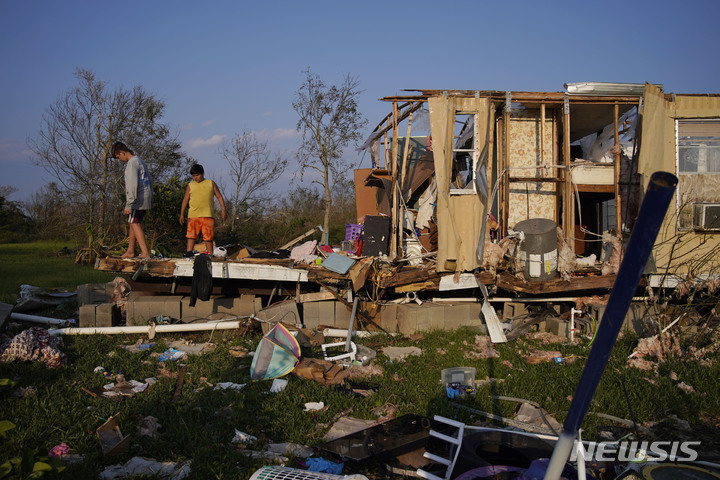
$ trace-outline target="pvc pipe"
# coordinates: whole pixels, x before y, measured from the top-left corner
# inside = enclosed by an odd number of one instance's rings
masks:
[[[95,327],[51,329],[47,331],[51,335],[56,335],[60,334],[71,335],[94,334],[137,334],[148,333],[153,330],[155,333],[172,332],[203,331],[210,330],[220,330],[240,328],[242,322],[236,321],[230,321],[226,322],[209,322],[185,324],[156,325],[140,326]]]
[[[31,315],[19,313],[11,313],[9,318],[14,320],[53,325],[62,325],[68,323],[74,323],[74,320],[68,319],[58,319],[54,318]]]
[[[666,172],[655,172],[651,177],[620,267],[608,300],[606,308],[596,334],[596,339],[591,349],[563,426],[563,433],[556,445],[545,475],[544,480],[558,480],[567,461],[576,437],[611,353],[631,302],[656,239],[669,205],[673,197],[678,180],[676,176]]]

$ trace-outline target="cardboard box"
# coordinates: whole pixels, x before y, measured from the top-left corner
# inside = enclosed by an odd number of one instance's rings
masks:
[[[197,321],[215,321],[237,317],[245,317],[256,314],[261,308],[261,298],[250,295],[243,295],[239,297],[219,296],[213,296],[207,301],[197,300],[194,306],[190,307],[190,297],[186,296],[181,298],[181,310],[179,318],[186,323]]]
[[[120,322],[120,309],[115,303],[104,303],[102,304],[89,304],[80,306],[79,313],[79,327],[108,327],[118,325]]]
[[[167,296],[163,295],[145,296],[138,296],[133,294],[129,296],[127,303],[127,325],[147,325],[153,321],[158,316],[165,316],[174,319],[181,319],[181,296]]]

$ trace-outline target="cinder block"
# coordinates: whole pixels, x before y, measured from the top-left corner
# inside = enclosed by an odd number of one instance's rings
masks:
[[[316,302],[308,302],[303,304],[303,314],[302,321],[306,328],[318,329],[321,326],[326,326],[335,327],[336,319],[336,301],[320,301]],[[343,328],[346,328],[349,320],[349,315]]]
[[[384,330],[391,333],[398,333],[397,309],[398,305],[396,304],[389,304],[381,307],[378,313],[375,317],[375,320],[382,328]]]
[[[504,302],[503,309],[503,313],[502,318],[504,322],[510,319],[527,313],[527,309],[525,304],[516,302]]]
[[[104,303],[102,304],[89,304],[80,306],[79,325],[81,328],[86,327],[108,327],[118,325],[120,321],[120,309],[115,303]]]
[[[97,304],[109,302],[112,297],[114,289],[113,283],[96,283],[92,284],[87,284],[79,285],[76,289],[78,305],[81,306],[91,304]]]
[[[567,338],[569,333],[569,322],[564,320],[560,318],[549,316],[545,316],[545,331],[553,334],[558,336]]]
[[[127,325],[147,325],[151,322],[158,316],[165,316],[174,319],[181,319],[181,296],[165,296],[161,295],[151,296],[138,296],[132,295],[128,298],[126,320]]]

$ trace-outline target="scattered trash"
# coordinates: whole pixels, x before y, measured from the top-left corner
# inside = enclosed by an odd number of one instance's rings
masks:
[[[300,458],[306,458],[310,457],[314,454],[314,450],[307,446],[287,442],[283,443],[274,443],[268,444],[267,451],[273,454],[294,456]]]
[[[120,454],[127,451],[130,443],[130,437],[128,436],[123,437],[119,425],[119,413],[113,416],[102,425],[96,429],[96,434],[100,442],[103,454],[106,456],[110,456]],[[105,477],[108,478],[119,478],[117,477]]]
[[[60,289],[46,289],[39,287],[24,284],[20,286],[20,291],[16,302],[13,308],[13,312],[25,312],[55,307],[69,301],[74,300],[76,296],[76,292],[70,292]]]
[[[324,402],[309,402],[305,403],[305,408],[304,410],[305,412],[322,410],[325,407]]]
[[[369,480],[363,475],[358,474],[348,475],[336,475],[319,473],[283,466],[263,466],[253,474],[250,478],[254,480],[286,479],[307,480]]]
[[[313,380],[323,385],[342,384],[347,376],[347,372],[342,366],[326,360],[303,357],[295,368],[293,372],[297,377]]]
[[[289,373],[297,366],[300,359],[300,346],[295,338],[282,324],[278,323],[273,326],[270,330],[260,341],[256,349],[251,366],[251,378],[255,380],[280,377]]]
[[[25,398],[35,393],[35,391],[34,387],[30,386],[26,387],[21,387],[14,391],[13,394],[16,397],[21,398]]]
[[[10,340],[9,344],[0,346],[2,352],[0,355],[0,361],[5,362],[11,362],[16,360],[33,362],[38,361],[44,363],[47,367],[51,368],[60,366],[66,359],[66,355],[58,349],[62,344],[62,338],[49,335],[48,330],[36,327],[32,327],[19,333]]]
[[[475,379],[476,369],[473,367],[452,367],[441,370],[441,383],[445,385],[447,397],[451,399],[460,398],[469,395],[475,395],[476,391],[475,386]]]
[[[422,351],[420,348],[412,346],[413,347],[388,347],[382,349],[382,353],[389,357],[390,361],[403,361],[407,357],[412,355],[416,355],[418,356],[422,355]]]
[[[270,392],[275,393],[277,393],[284,390],[288,384],[288,380],[284,379],[274,379],[270,389]]]
[[[141,457],[133,457],[123,465],[115,465],[107,467],[100,473],[99,478],[102,480],[114,480],[136,478],[139,476],[155,476],[162,479],[179,480],[186,478],[190,475],[190,467],[191,461],[179,463],[171,462],[159,462],[154,460]]]
[[[215,350],[216,346],[213,344],[208,342],[199,344],[193,344],[186,341],[187,340],[180,339],[168,343],[168,346],[177,350],[184,352],[189,355],[198,355],[205,352],[210,352]]]
[[[252,443],[257,441],[257,437],[251,435],[240,431],[235,428],[235,435],[231,442],[231,443],[236,444],[240,443],[241,444],[247,444]]]
[[[138,433],[142,436],[147,436],[152,438],[156,438],[158,433],[159,428],[161,428],[161,424],[158,423],[158,419],[153,416],[146,416],[139,422],[138,427]]]
[[[48,452],[48,456],[54,458],[60,458],[64,455],[70,452],[70,448],[67,444],[63,443],[60,444],[55,446]]]
[[[340,463],[331,462],[327,460],[317,457],[309,458],[305,461],[308,467],[308,471],[328,473],[337,475],[341,474],[344,464]]]
[[[373,420],[366,420],[349,417],[342,417],[330,428],[324,437],[324,440],[329,441],[349,435],[366,429],[376,424],[377,422]]]
[[[436,423],[426,417],[415,415],[405,415],[395,419],[369,427],[329,441],[321,447],[323,450],[357,462],[373,462],[389,460],[399,455],[407,453],[424,446],[430,436],[430,431]]]
[[[231,382],[220,382],[215,384],[214,389],[215,390],[224,389],[222,390],[228,389],[239,390],[243,388],[246,384],[239,384]]]
[[[131,397],[135,395],[135,394],[144,392],[149,385],[135,380],[128,381],[123,381],[116,383],[112,383],[105,385],[100,393],[101,396],[107,398],[122,397],[120,396]],[[117,376],[121,378],[121,375]]]
[[[182,358],[186,355],[186,352],[174,349],[176,348],[171,348],[173,347],[169,348],[163,353],[159,356],[158,361],[161,362],[174,361],[178,360]]]
[[[147,350],[155,346],[155,343],[146,343],[143,339],[139,339],[136,343],[132,345],[121,345],[121,347],[130,352],[136,353]]]

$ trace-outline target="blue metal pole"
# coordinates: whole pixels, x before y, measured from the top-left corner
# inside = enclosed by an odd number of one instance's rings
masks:
[[[563,432],[555,448],[544,480],[557,480],[569,456],[573,444],[606,365],[652,249],[666,212],[673,196],[678,179],[675,175],[665,172],[655,172],[651,177],[634,227],[630,238],[595,339],[579,382],[563,427]]]

